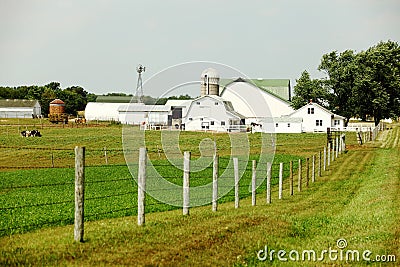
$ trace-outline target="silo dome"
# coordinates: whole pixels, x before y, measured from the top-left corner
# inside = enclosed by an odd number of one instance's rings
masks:
[[[208,95],[219,95],[219,81],[220,77],[218,72],[215,69],[211,68],[206,68],[201,74],[201,96]]]
[[[209,68],[205,69],[201,74],[201,77],[202,79],[206,77],[213,78],[217,78],[219,79],[220,77],[218,71],[213,68]]]

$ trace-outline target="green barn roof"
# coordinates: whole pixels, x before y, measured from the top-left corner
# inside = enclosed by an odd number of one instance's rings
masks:
[[[5,108],[10,108],[27,107],[34,107],[38,102],[38,100],[17,99],[16,99],[0,99],[0,107]]]
[[[240,80],[251,83],[258,87],[259,88],[272,94],[286,101],[291,101],[290,83],[290,79],[243,79],[239,78]],[[229,84],[239,79],[220,79],[220,85],[223,89],[224,88]]]
[[[133,97],[131,96],[97,96],[96,101],[96,102],[109,103],[130,103]]]

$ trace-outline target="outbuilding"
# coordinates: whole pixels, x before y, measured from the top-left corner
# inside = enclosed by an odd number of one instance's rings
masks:
[[[166,105],[147,105],[135,103],[133,103],[126,105],[122,105],[118,108],[119,120],[122,124],[138,125],[159,126],[164,126],[168,125],[168,121],[170,110],[171,112],[171,107]]]
[[[204,95],[192,101],[183,120],[185,130],[189,130],[193,131],[200,130],[205,130],[229,132],[245,130],[245,126],[244,123],[245,117],[234,110],[230,102],[216,95]]]
[[[85,117],[87,121],[96,121],[94,120],[103,121],[117,121],[119,120],[119,116],[118,109],[124,103],[112,103],[94,102],[90,102],[86,104],[85,113]]]
[[[38,100],[15,99],[0,99],[0,118],[36,118],[41,116],[41,106]]]
[[[289,117],[295,118],[298,117],[302,118],[303,122],[302,123],[302,132],[327,132],[327,128],[339,130],[343,130],[344,126],[345,118],[332,112],[318,104],[314,103],[311,100],[310,102],[289,115]]]

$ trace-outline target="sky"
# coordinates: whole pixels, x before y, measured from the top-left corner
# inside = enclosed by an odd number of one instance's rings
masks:
[[[146,86],[162,72],[173,66],[188,62],[202,61],[201,67],[208,67],[204,62],[215,62],[214,67],[228,66],[252,78],[281,78],[290,79],[293,85],[304,70],[308,71],[313,79],[325,76],[317,69],[323,54],[336,50],[341,52],[347,49],[358,51],[365,50],[381,41],[390,40],[400,42],[400,0],[251,0],[247,1],[229,0],[171,0],[165,1],[141,0],[0,0],[0,86],[43,85],[53,81],[60,82],[62,88],[77,85],[82,86],[86,91],[97,94],[112,92],[135,93],[137,82],[136,65],[141,64],[147,67],[143,75],[144,95],[159,96],[165,88]]]

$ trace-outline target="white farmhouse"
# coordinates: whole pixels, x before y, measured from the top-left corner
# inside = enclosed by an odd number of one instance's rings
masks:
[[[0,99],[0,118],[35,118],[41,115],[41,107],[38,100],[15,99]]]
[[[216,95],[204,95],[192,101],[182,122],[185,130],[189,130],[193,131],[200,130],[223,131],[223,132],[240,131],[243,127],[245,117],[235,111],[234,110],[231,103]]]
[[[345,119],[344,117],[335,114],[323,107],[318,104],[314,103],[311,100],[308,104],[302,107],[289,115],[289,117],[296,118],[300,117],[303,120],[302,125],[302,132],[326,132],[328,128],[333,128],[339,130],[343,130]]]

